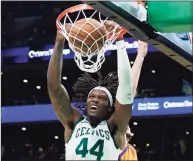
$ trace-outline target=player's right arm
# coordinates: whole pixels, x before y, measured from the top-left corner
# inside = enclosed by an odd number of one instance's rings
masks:
[[[58,31],[57,34],[54,49],[53,53],[50,60],[47,75],[47,83],[48,91],[51,102],[52,103],[57,116],[62,124],[67,128],[72,128],[74,124],[81,116],[79,112],[72,108],[68,93],[64,86],[61,83],[61,78],[63,62],[63,50],[65,39]]]

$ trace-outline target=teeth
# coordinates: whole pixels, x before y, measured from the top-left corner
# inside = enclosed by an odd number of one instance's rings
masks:
[[[93,109],[97,109],[97,106],[93,105],[92,104],[91,109],[95,108]]]

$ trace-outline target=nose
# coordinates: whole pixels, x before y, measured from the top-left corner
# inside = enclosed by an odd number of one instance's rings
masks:
[[[99,99],[95,97],[96,98],[94,98],[90,101],[95,104],[98,104],[99,103]]]

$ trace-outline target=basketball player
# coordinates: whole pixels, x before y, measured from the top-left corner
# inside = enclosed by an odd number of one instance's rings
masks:
[[[129,129],[129,125],[127,131],[126,136],[128,144],[126,148],[123,150],[119,156],[118,160],[121,161],[135,161],[139,160],[137,158],[137,152],[131,144],[129,144],[129,143],[132,138],[134,134],[132,133],[131,132],[130,127]]]
[[[65,129],[66,156],[66,160],[117,160],[120,153],[127,145],[126,134],[128,123],[131,117],[132,108],[135,82],[132,82],[132,76],[139,73],[131,72],[131,68],[124,44],[122,38],[123,35],[117,39],[116,45],[117,47],[118,84],[117,93],[116,91],[115,110],[114,107],[114,101],[109,87],[108,89],[101,86],[95,86],[89,93],[86,102],[86,109],[87,117],[85,118],[75,109],[71,105],[68,93],[61,83],[61,77],[63,62],[63,53],[62,55],[65,39],[58,31],[57,34],[54,50],[50,60],[47,76],[47,82],[49,95],[57,116],[63,125]],[[92,79],[88,80],[79,80],[82,81],[87,81],[87,87],[92,84],[98,84]],[[108,82],[112,82],[109,79]]]

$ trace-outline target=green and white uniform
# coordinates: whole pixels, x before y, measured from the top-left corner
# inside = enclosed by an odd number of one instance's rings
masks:
[[[118,160],[118,157],[121,152],[122,151],[115,146],[115,145],[106,121],[103,121],[94,128],[90,125],[90,123],[85,119],[87,118],[83,118],[78,121],[77,122],[74,128],[72,135],[67,143],[65,144],[66,148],[66,160]]]

